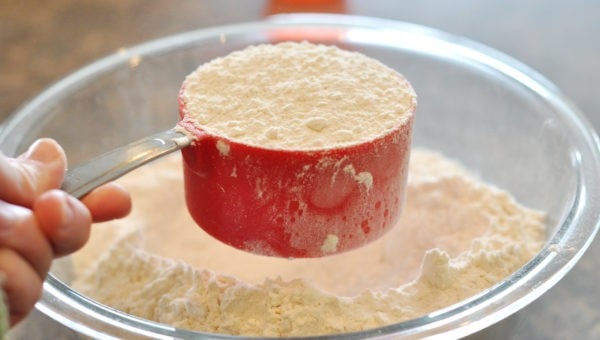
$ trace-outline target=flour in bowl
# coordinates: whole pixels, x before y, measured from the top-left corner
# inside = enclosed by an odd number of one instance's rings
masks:
[[[132,192],[134,208],[129,218],[95,226],[90,243],[72,257],[76,276],[74,288],[99,302],[140,317],[187,329],[248,336],[302,336],[356,331],[387,325],[421,316],[477,294],[503,280],[522,266],[538,252],[545,240],[544,215],[520,205],[506,192],[478,180],[463,167],[435,152],[415,148],[411,156],[406,202],[401,219],[394,228],[380,239],[362,248],[324,258],[291,260],[254,255],[227,246],[213,239],[195,225],[185,208],[180,159],[175,155],[139,169],[123,178],[122,182]]]

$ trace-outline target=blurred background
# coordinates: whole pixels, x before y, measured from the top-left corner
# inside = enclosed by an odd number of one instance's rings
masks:
[[[439,29],[484,43],[527,64],[551,80],[579,107],[596,129],[600,129],[600,2],[592,0],[573,0],[569,1],[547,0],[522,1],[516,0],[444,1],[344,0],[277,0],[269,1],[247,0],[101,0],[0,0],[0,124],[22,105],[51,84],[91,62],[126,47],[169,35],[211,26],[258,20],[272,14],[296,12],[329,12],[371,16],[406,21]],[[600,288],[596,285],[600,280],[600,242],[596,240],[584,257],[566,278],[541,298],[526,308],[506,338],[519,339],[600,339]]]

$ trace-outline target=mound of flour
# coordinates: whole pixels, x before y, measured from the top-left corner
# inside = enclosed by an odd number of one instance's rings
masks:
[[[94,226],[91,240],[85,248],[72,257],[77,280],[72,285],[84,294],[105,304],[136,316],[187,329],[231,334],[265,336],[302,336],[363,330],[414,318],[472,296],[501,281],[527,262],[541,247],[545,239],[544,217],[541,213],[519,206],[508,193],[479,181],[459,165],[430,150],[412,150],[406,204],[400,221],[391,231],[379,240],[357,250],[324,258],[291,260],[258,256],[240,251],[215,241],[194,224],[184,206],[180,156],[170,157],[139,169],[121,180],[133,194],[134,210],[129,218]]]
[[[251,46],[203,64],[187,76],[183,84],[180,99],[185,115],[193,118],[204,130],[246,144],[269,148],[302,150],[338,147],[357,144],[380,137],[408,123],[416,108],[416,94],[407,80],[399,73],[378,61],[362,54],[341,49],[334,46],[289,42]]]

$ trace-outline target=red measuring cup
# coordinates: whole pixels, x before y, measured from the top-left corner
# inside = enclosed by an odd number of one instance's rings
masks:
[[[410,152],[414,107],[410,108],[405,120],[394,129],[379,138],[349,146],[316,150],[292,150],[263,148],[238,142],[227,138],[209,133],[196,123],[187,110],[186,103],[180,95],[179,106],[182,126],[194,133],[196,140],[182,151],[183,157],[186,201],[190,214],[199,226],[215,238],[234,247],[257,254],[291,258],[324,256],[357,248],[380,237],[398,220],[403,204]]]

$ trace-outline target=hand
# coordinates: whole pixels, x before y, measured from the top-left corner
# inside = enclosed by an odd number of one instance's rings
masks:
[[[61,147],[52,139],[40,139],[34,143],[26,153],[16,158],[9,158],[0,153],[0,271],[3,275],[3,284],[10,313],[10,325],[15,325],[27,315],[41,295],[42,285],[54,258],[70,254],[83,246],[89,237],[91,223],[104,221],[125,216],[129,213],[131,206],[129,194],[119,185],[112,183],[99,187],[84,197],[81,201],[58,189],[63,181],[66,167],[66,157]]]

